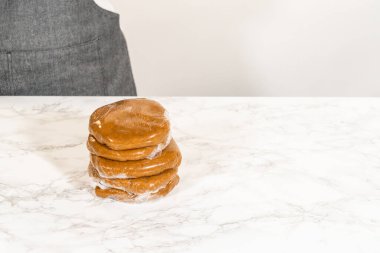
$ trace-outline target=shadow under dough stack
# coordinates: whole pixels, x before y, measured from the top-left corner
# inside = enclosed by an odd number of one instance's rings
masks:
[[[176,143],[170,134],[170,123],[165,110],[158,102],[146,99],[129,99],[110,104],[97,109],[90,117],[89,128],[90,133],[87,143],[87,147],[91,154],[88,169],[89,174],[96,183],[95,194],[100,197],[113,199],[128,202],[139,202],[158,198],[167,195],[179,183],[178,169],[182,159],[181,153]]]

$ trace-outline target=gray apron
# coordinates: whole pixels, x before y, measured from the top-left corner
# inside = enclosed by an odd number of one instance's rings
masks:
[[[65,95],[80,96],[113,95],[136,96],[136,90],[132,73],[126,42],[119,25],[119,15],[110,12],[98,7],[93,0],[0,0],[0,95]]]

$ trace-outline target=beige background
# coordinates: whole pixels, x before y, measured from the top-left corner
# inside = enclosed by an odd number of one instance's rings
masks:
[[[121,14],[122,28],[125,32],[128,42],[139,95],[199,95],[294,96],[339,96],[380,95],[380,1],[375,0],[160,0],[97,0],[112,2],[115,10]]]

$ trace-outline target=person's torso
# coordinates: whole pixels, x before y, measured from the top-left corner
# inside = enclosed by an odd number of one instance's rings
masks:
[[[100,8],[93,0],[0,0],[0,83],[4,83],[0,86],[0,93],[28,95],[40,94],[45,95],[104,95],[110,95],[114,93],[135,93],[133,79],[130,67],[129,58],[124,38],[119,27],[119,16]],[[123,85],[129,85],[127,91]]]
[[[100,33],[96,18],[100,19],[104,18],[97,11],[94,1],[85,0],[0,0],[0,49],[5,50],[33,50],[63,47],[82,43],[94,39]]]

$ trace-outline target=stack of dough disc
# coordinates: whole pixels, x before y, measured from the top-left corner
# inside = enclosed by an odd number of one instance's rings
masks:
[[[91,159],[88,169],[90,177],[96,182],[95,193],[99,197],[131,202],[153,199],[167,195],[179,182],[179,177],[177,173],[182,157],[178,146],[170,134],[170,123],[166,115],[165,109],[157,102],[146,99],[131,99],[121,101],[101,107],[91,115],[89,125],[89,135],[87,146],[91,154]]]

